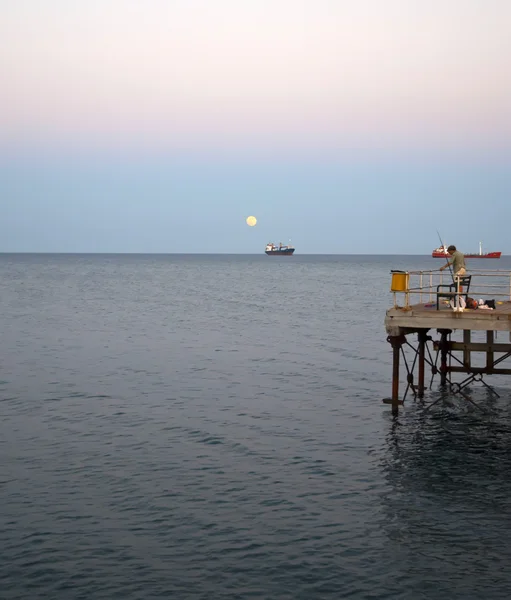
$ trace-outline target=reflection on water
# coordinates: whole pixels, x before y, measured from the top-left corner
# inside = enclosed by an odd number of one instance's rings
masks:
[[[498,401],[489,391],[473,388],[473,398],[490,412],[483,413],[462,399],[452,398],[441,401],[428,412],[419,405],[410,408],[390,423],[382,460],[382,467],[388,486],[382,495],[383,511],[383,527],[387,533],[388,547],[384,551],[400,557],[400,566],[394,568],[408,580],[421,581],[420,588],[410,598],[509,598],[511,551],[511,425],[508,390],[499,391],[503,397]]]

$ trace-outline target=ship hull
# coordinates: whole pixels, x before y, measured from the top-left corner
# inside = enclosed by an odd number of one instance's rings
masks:
[[[502,252],[488,252],[490,253],[477,254],[479,253],[469,254],[464,254],[464,257],[468,259],[476,258],[481,259],[497,259],[501,257]],[[440,258],[447,259],[451,257],[449,255],[441,252],[435,252],[431,253],[433,258]]]
[[[265,253],[269,256],[288,256],[293,255],[294,251],[294,249],[288,249],[284,250],[266,250]]]

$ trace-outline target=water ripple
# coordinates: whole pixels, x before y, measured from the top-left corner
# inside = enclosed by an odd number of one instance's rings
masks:
[[[396,421],[379,402],[387,394],[390,375],[389,349],[382,332],[382,298],[370,295],[369,283],[388,287],[388,271],[396,266],[382,259],[308,257],[281,264],[248,257],[6,257],[0,257],[3,347],[0,382],[0,597],[7,599],[98,600],[159,598],[241,600],[256,598],[307,600],[318,598],[491,600],[510,597],[511,423],[509,390],[499,387],[499,401],[474,388],[474,398],[492,410],[484,415],[453,398],[428,411],[411,401]]]

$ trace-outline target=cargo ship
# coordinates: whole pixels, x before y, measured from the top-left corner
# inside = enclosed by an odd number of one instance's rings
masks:
[[[485,252],[483,254],[482,247],[482,241],[479,244],[479,253],[463,253],[465,258],[488,258],[497,259],[501,257],[501,251]],[[432,258],[449,258],[449,255],[447,251],[447,246],[444,245],[437,248],[432,252]]]
[[[270,256],[289,256],[294,254],[295,248],[290,245],[284,245],[280,242],[278,246],[272,243],[268,243],[265,249],[265,253]]]

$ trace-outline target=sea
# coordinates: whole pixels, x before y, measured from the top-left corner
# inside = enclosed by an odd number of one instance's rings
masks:
[[[471,401],[442,392],[435,378],[422,403],[409,394],[397,418],[381,400],[391,395],[391,350],[384,327],[385,313],[392,303],[391,270],[439,268],[438,260],[417,256],[324,256],[295,254],[292,258],[257,255],[116,255],[0,254],[0,599],[5,600],[153,600],[308,600],[323,599],[490,600],[511,598],[511,378],[488,379],[498,396],[479,381],[469,387]],[[511,257],[502,257],[497,267],[511,270]]]

